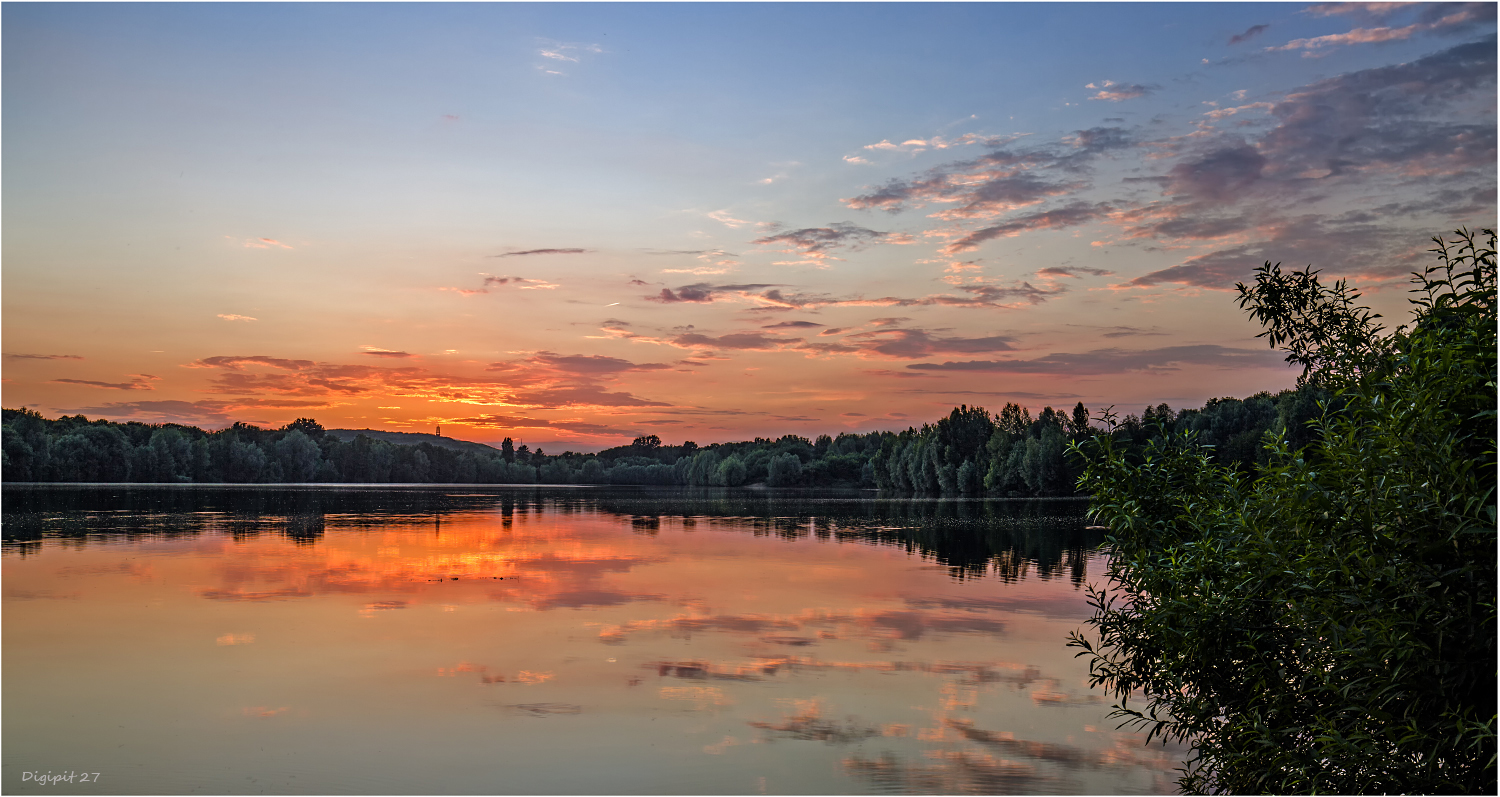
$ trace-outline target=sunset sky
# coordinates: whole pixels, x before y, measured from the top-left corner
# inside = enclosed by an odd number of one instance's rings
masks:
[[[101,4],[6,3],[3,7],[3,404],[42,412],[220,428],[237,420],[273,427],[307,415],[330,427],[423,431],[485,442],[513,436],[550,450],[595,450],[653,432],[670,444],[907,428],[967,405],[1178,407],[1291,386],[1296,378],[1235,303],[1234,287],[1266,259],[1348,278],[1393,325],[1406,317],[1406,274],[1428,263],[1432,234],[1496,224],[1496,4]]]

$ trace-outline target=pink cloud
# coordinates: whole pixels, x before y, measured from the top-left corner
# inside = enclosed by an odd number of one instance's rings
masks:
[[[1494,3],[1467,3],[1453,12],[1429,21],[1421,21],[1401,27],[1357,28],[1346,33],[1296,39],[1283,45],[1265,48],[1269,51],[1304,50],[1304,56],[1311,56],[1313,50],[1329,47],[1376,43],[1409,39],[1416,34],[1454,29],[1494,19]],[[1413,4],[1395,3],[1368,3],[1364,4],[1350,4],[1345,8],[1340,8],[1343,4],[1324,4],[1307,10],[1321,16],[1359,11],[1379,16]]]
[[[293,249],[293,247],[274,239],[262,237],[260,238],[245,239],[241,241],[243,248],[266,249],[277,247],[284,249]],[[232,239],[233,240],[232,236],[225,236]]]
[[[1264,102],[1257,102],[1241,106],[1230,107],[1208,111],[1204,115],[1214,120],[1218,120],[1230,117],[1246,111],[1257,110],[1269,111],[1274,107],[1274,103]]]
[[[1158,86],[1137,84],[1117,84],[1109,80],[1104,80],[1101,84],[1089,83],[1085,87],[1091,89],[1097,89],[1097,93],[1088,99],[1116,102],[1142,97],[1152,93],[1159,88]]]

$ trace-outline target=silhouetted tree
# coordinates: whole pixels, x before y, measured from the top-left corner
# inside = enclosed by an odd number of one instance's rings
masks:
[[[284,427],[283,431],[289,432],[296,431],[300,432],[307,437],[315,441],[321,439],[325,433],[324,427],[315,420],[311,418],[299,418]]]

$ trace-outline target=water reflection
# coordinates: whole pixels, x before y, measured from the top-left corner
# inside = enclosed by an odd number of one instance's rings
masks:
[[[1120,793],[1166,791],[1182,751],[1142,747],[1140,736],[1114,731],[1107,705],[1087,688],[1086,668],[1061,643],[1089,612],[1078,587],[1099,555],[1079,502],[890,501],[863,495],[735,491],[421,488],[362,489],[73,486],[5,490],[5,787],[27,793],[19,771],[80,766],[79,755],[113,771],[99,793],[249,793],[782,793],[919,792]]]
[[[600,513],[628,519],[632,530],[647,535],[659,533],[666,519],[692,531],[701,522],[711,529],[727,528],[786,539],[816,538],[894,545],[947,566],[956,578],[993,577],[1015,582],[1033,569],[1044,580],[1065,572],[1076,585],[1086,580],[1088,559],[1102,541],[1102,532],[1086,525],[1082,500],[1019,500],[881,498],[862,491],[818,492],[692,488],[598,488],[496,487],[409,485],[377,489],[347,486],[291,485],[271,490],[260,486],[190,485],[27,485],[6,487],[4,541],[24,555],[43,539],[107,542],[132,541],[142,537],[226,533],[238,539],[277,533],[298,544],[315,544],[332,521],[338,528],[376,530],[392,521],[429,522],[440,533],[444,520],[467,515],[498,515],[503,528],[510,528],[518,517],[570,516]]]

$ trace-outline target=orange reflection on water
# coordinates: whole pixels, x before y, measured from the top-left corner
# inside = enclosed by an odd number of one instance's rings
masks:
[[[252,750],[299,762],[304,749],[359,762],[402,791],[501,791],[492,772],[503,770],[520,791],[543,792],[566,773],[599,760],[621,790],[669,783],[672,792],[743,793],[764,776],[779,791],[1140,791],[1157,789],[1176,758],[1141,750],[1139,737],[1108,730],[1108,705],[1086,690],[1087,668],[1061,643],[1087,612],[1083,593],[1065,579],[1022,578],[958,579],[896,546],[752,534],[725,517],[707,523],[663,516],[648,524],[601,512],[474,514],[444,515],[442,521],[327,517],[323,535],[310,545],[274,536],[204,535],[187,540],[41,550],[5,560],[6,591],[38,597],[6,604],[7,675],[33,685],[49,700],[66,699],[78,682],[98,685],[87,694],[98,722],[69,742],[103,756],[128,737],[118,728],[160,711],[162,739],[195,728],[174,759],[196,757],[245,769]],[[253,726],[232,750],[197,745],[221,732],[208,715]],[[689,754],[710,761],[683,781],[658,781],[643,773],[670,770]],[[103,682],[90,665],[103,650],[125,662]],[[456,787],[453,760],[493,762]],[[171,696],[173,707],[142,710],[134,695]],[[356,751],[401,747],[403,754],[385,762]],[[81,633],[76,640],[48,635],[60,623]],[[75,599],[50,601],[64,578]],[[7,692],[7,716],[28,702]]]

